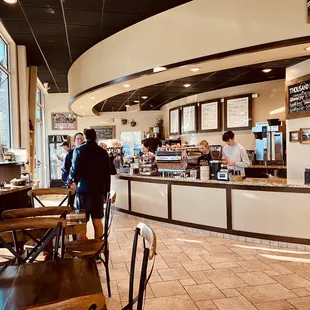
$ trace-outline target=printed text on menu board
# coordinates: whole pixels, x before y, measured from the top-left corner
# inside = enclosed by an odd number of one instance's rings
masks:
[[[204,130],[210,130],[217,129],[218,127],[218,102],[216,101],[217,102],[203,103],[201,105],[201,129]]]
[[[195,131],[195,116],[196,118],[195,111],[195,106],[191,106],[187,107],[184,107],[183,110],[183,131],[186,132]]]
[[[248,127],[249,125],[249,99],[248,97],[245,97],[241,98],[231,99],[227,100],[227,128],[231,128]]]
[[[310,80],[307,80],[302,82],[292,85],[288,87],[288,103],[289,113],[294,113],[299,112],[310,111]]]
[[[179,131],[179,110],[175,109],[177,110],[174,110],[170,111],[170,132],[173,133],[178,133]]]

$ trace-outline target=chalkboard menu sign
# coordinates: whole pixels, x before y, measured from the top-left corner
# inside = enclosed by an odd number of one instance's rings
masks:
[[[102,140],[115,139],[115,126],[113,125],[109,126],[91,126],[91,128],[95,130],[97,135],[97,140]]]
[[[287,104],[286,109],[287,119],[307,117],[310,116],[310,75],[307,75],[286,83],[286,90]]]

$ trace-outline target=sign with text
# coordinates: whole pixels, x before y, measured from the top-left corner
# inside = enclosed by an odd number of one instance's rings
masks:
[[[297,118],[310,116],[310,75],[307,75],[286,83],[287,87],[286,92],[287,102],[286,111],[288,119],[293,118]]]
[[[91,126],[91,128],[95,130],[97,135],[97,139],[98,141],[103,140],[115,139],[115,126],[113,125],[109,126]]]

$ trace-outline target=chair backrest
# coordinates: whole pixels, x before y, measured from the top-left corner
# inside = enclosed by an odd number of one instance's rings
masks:
[[[154,232],[147,224],[139,223],[135,228],[133,244],[132,252],[130,273],[129,286],[129,296],[128,305],[121,310],[133,310],[133,306],[137,301],[137,310],[142,310],[143,306],[143,299],[147,284],[151,276],[154,267],[157,244],[156,236]],[[138,244],[138,239],[140,235],[143,240],[143,255],[139,287],[138,291],[138,295],[134,298],[133,294],[134,292],[135,267],[136,263],[137,250]],[[147,273],[148,261],[153,259],[153,265],[150,272],[147,277]]]
[[[106,302],[105,298],[103,294],[90,294],[92,295],[81,296],[61,301],[55,303],[28,307],[26,308],[22,308],[22,310],[56,310],[60,309],[73,310],[96,310],[107,309],[106,306]]]
[[[117,198],[116,197],[115,191],[113,196],[109,192],[107,196],[106,204],[104,212],[104,230],[103,234],[100,239],[104,239],[105,242],[103,243],[106,245],[108,244],[108,238],[111,230],[111,226],[113,219],[113,214],[112,209],[113,211],[112,204],[112,197],[113,197]],[[105,247],[107,250],[108,246],[105,246]]]
[[[54,218],[46,217],[44,218],[23,218],[11,219],[0,221],[0,243],[15,256],[18,264],[30,262],[33,262],[42,251],[47,248],[48,244],[55,238],[55,245],[54,249],[53,258],[54,260],[58,255],[58,249],[60,237],[63,230],[67,225],[66,220],[61,218]],[[36,245],[30,253],[25,258],[21,256],[21,250],[19,245],[18,234],[21,231],[26,234],[32,239],[36,241]],[[46,231],[44,235],[40,241],[33,237],[31,233],[31,229],[42,229]],[[2,238],[2,234],[7,232],[12,232],[14,244],[14,248],[5,240]]]
[[[58,206],[61,206],[66,202],[67,207],[69,204],[70,196],[74,194],[74,191],[68,188],[41,188],[39,189],[35,189],[28,191],[28,195],[31,199],[32,206],[35,207],[35,199],[42,207],[46,207],[39,198],[41,196],[56,195],[65,196]]]
[[[72,212],[72,211],[71,207],[65,206],[61,206],[59,207],[37,208],[27,208],[17,209],[5,210],[2,214],[3,219],[7,219],[26,218],[31,217],[46,216],[50,216],[59,215],[64,218],[68,214]]]

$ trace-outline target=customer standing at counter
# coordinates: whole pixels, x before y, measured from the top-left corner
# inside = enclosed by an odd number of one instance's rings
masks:
[[[198,158],[197,165],[200,166],[208,166],[210,161],[212,160],[212,158],[210,152],[210,148],[208,143],[206,140],[202,140],[199,144],[199,151],[203,154]]]
[[[245,176],[245,168],[249,166],[250,162],[248,156],[244,147],[240,144],[236,142],[235,138],[235,134],[231,131],[228,131],[223,134],[222,139],[227,145],[225,146],[223,150],[223,154],[222,163],[227,165],[228,170],[240,171],[241,176]]]

